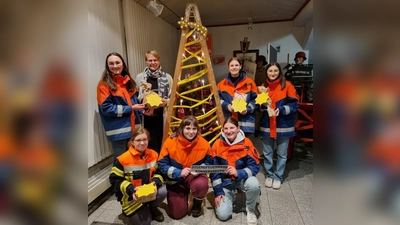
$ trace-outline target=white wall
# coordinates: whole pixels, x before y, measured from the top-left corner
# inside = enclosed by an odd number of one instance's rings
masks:
[[[212,27],[207,29],[213,36],[213,45],[214,55],[225,55],[225,64],[213,65],[213,69],[217,83],[224,78],[228,72],[227,65],[229,58],[233,57],[233,51],[240,50],[240,41],[242,41],[246,36],[250,42],[249,50],[258,49],[260,53],[258,54],[267,56],[268,42],[275,46],[280,46],[280,51],[278,54],[278,62],[284,67],[287,63],[287,56],[289,53],[289,63],[294,63],[293,59],[296,52],[303,50],[302,46],[305,40],[304,30],[305,30],[304,26],[296,27],[293,26],[293,22],[279,22],[275,23],[252,24],[253,29],[248,30],[248,25],[229,26],[221,27]]]
[[[94,128],[95,116],[95,111],[97,111],[96,87],[100,79],[105,67],[105,57],[111,52],[117,52],[125,57],[124,51],[123,32],[123,26],[121,12],[121,5],[119,0],[89,0],[88,5],[88,34],[89,38],[88,67],[88,138],[88,168],[107,156],[98,153],[95,148],[99,147],[96,143],[98,142],[99,138]]]
[[[135,78],[137,74],[142,72],[146,66],[145,59],[145,53],[150,50],[155,49],[160,55],[160,62],[163,69],[165,71],[173,76],[175,68],[175,64],[179,45],[179,36],[181,31],[159,18],[154,16],[150,11],[131,0],[123,0],[124,18],[125,24],[128,55],[129,69],[133,78]]]

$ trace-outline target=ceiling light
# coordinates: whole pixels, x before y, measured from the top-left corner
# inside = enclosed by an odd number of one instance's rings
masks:
[[[164,6],[161,4],[156,3],[156,0],[152,1],[150,1],[146,6],[146,8],[152,12],[156,17],[160,15],[162,12]]]
[[[248,18],[248,29],[251,30],[252,29],[253,21],[252,23],[252,18]]]

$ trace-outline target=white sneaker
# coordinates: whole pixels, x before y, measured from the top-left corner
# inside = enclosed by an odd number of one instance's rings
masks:
[[[247,215],[247,221],[248,225],[253,225],[257,224],[257,218],[255,214],[256,213],[249,211],[246,207]]]
[[[272,188],[275,189],[280,189],[281,185],[281,181],[275,180],[273,182]]]
[[[266,178],[265,182],[265,186],[268,188],[271,188],[273,184],[273,179],[271,178]]]

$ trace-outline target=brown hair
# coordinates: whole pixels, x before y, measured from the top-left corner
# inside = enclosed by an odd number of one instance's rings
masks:
[[[183,136],[183,129],[186,127],[184,126],[188,126],[192,124],[194,126],[200,131],[200,129],[198,121],[195,117],[191,115],[186,115],[182,120],[182,121],[179,126],[176,132],[179,135]]]
[[[229,67],[230,62],[234,61],[234,60],[239,62],[239,63],[242,67],[242,60],[237,57],[233,57],[229,59],[228,63],[228,67]]]
[[[237,127],[239,127],[238,120],[232,117],[228,117],[228,119],[227,117],[223,123],[223,127],[226,125],[224,124],[231,123],[233,124]]]
[[[276,62],[273,62],[269,63],[266,67],[266,71],[267,71],[266,73],[268,74],[268,70],[271,66],[275,66],[277,67],[279,71],[279,75],[277,79],[280,79],[281,89],[282,91],[286,86],[286,80],[285,76],[283,76],[282,70],[280,64]],[[267,79],[269,80],[268,76],[267,74]]]
[[[129,142],[133,142],[134,140],[138,135],[145,134],[147,135],[147,139],[150,140],[150,135],[147,129],[143,128],[144,127],[141,127],[137,128],[133,131],[130,139]]]
[[[128,83],[127,84],[127,90],[129,91],[133,91],[136,87],[136,83],[132,77],[131,77],[127,66],[124,60],[120,54],[115,52],[112,52],[107,55],[105,62],[105,70],[103,71],[101,80],[104,81],[111,90],[113,91],[117,90],[115,81],[113,80],[112,73],[109,69],[108,64],[108,58],[111,56],[116,56],[120,58],[123,64],[123,69],[121,73],[121,75],[125,75],[129,76],[130,79]]]

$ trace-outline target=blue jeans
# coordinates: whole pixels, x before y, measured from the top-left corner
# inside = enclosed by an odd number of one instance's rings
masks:
[[[111,142],[114,155],[114,162],[117,157],[125,152],[128,148],[127,144],[128,144],[129,139],[122,139],[124,140],[120,140]]]
[[[234,203],[236,189],[239,189],[245,191],[246,197],[246,206],[248,210],[254,212],[256,207],[257,199],[261,192],[259,182],[257,178],[252,176],[245,180],[234,180],[231,185],[227,186],[223,188],[224,192],[224,201],[220,200],[220,206],[215,208],[217,217],[223,221],[227,220],[232,217],[233,207],[233,201]]]
[[[263,145],[264,161],[264,165],[266,172],[266,176],[267,178],[271,178],[275,180],[282,181],[287,159],[287,150],[289,142],[289,138],[275,138],[277,139],[263,137],[262,141]],[[277,160],[275,172],[274,173],[273,158],[274,143],[275,139],[277,142]]]

